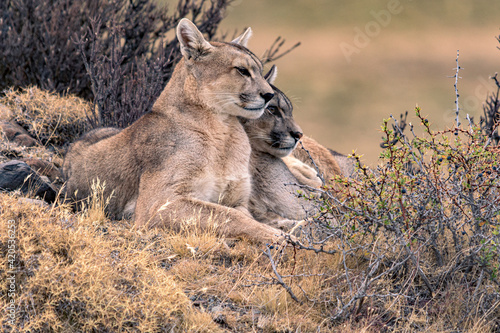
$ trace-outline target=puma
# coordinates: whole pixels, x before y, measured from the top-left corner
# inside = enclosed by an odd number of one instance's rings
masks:
[[[77,200],[88,198],[92,181],[98,179],[105,182],[107,195],[111,197],[107,211],[116,218],[133,215],[138,226],[177,228],[182,221],[195,220],[203,229],[217,225],[219,232],[229,237],[242,237],[259,242],[279,240],[282,231],[254,220],[248,210],[248,204],[251,192],[251,177],[249,169],[251,148],[248,138],[239,119],[258,119],[274,95],[274,91],[262,75],[262,65],[259,59],[245,47],[251,33],[250,29],[230,43],[206,41],[194,24],[185,18],[178,23],[176,34],[180,43],[182,58],[175,68],[170,80],[150,112],[123,130],[99,129],[89,133],[70,147],[66,156],[63,169],[67,182],[67,193]]]
[[[257,119],[240,119],[248,135],[252,149],[250,168],[252,176],[252,192],[249,205],[250,211],[257,220],[277,227],[287,229],[294,226],[296,222],[316,213],[316,206],[311,202],[298,195],[299,190],[308,195],[313,194],[308,190],[320,187],[322,183],[315,169],[290,155],[303,135],[301,129],[293,119],[293,107],[287,96],[272,84],[276,76],[276,68],[274,65],[266,76],[274,90],[274,96],[263,115]],[[334,159],[331,168],[338,168]]]

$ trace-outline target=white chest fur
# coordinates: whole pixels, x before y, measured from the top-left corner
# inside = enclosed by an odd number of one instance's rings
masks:
[[[249,167],[249,163],[251,148],[246,134],[237,120],[223,127],[216,133],[210,135],[211,145],[207,152],[207,162],[199,176],[194,183],[195,188],[193,189],[197,194],[198,199],[205,201],[222,204],[231,207],[238,206],[250,196],[251,186]]]

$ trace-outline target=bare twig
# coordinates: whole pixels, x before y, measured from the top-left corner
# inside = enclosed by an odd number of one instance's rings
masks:
[[[311,162],[315,168],[319,177],[324,185],[326,184],[324,177],[320,172],[319,168],[312,157],[309,151],[309,150],[306,149],[303,144],[302,141],[299,141],[302,149],[306,152]]]
[[[282,37],[277,37],[270,47],[270,48],[265,51],[264,54],[261,59],[262,63],[265,64],[276,61],[277,60],[286,55],[292,51],[296,48],[301,45],[301,44],[302,43],[298,42],[288,49],[280,53],[279,53],[281,48],[284,44],[285,43],[285,39],[280,38]]]
[[[460,109],[459,104],[458,80],[460,78],[459,73],[460,69],[462,69],[459,65],[459,50],[457,50],[456,63],[456,69],[455,67],[456,72],[454,76],[451,77],[455,79],[455,81],[454,86],[456,99],[455,102],[456,125],[456,128],[459,128],[461,124],[459,120],[459,113]]]
[[[275,277],[273,280],[278,284],[282,286],[288,293],[292,299],[300,304],[304,303],[298,299],[294,294],[290,287],[284,282],[282,276],[278,273],[269,245],[264,252],[264,253],[268,258],[270,262]]]

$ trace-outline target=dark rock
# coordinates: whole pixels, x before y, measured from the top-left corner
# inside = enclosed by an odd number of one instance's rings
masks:
[[[0,127],[8,140],[17,144],[21,146],[32,147],[37,145],[38,141],[31,137],[27,131],[19,125],[15,123],[7,121],[0,121]]]
[[[0,164],[0,189],[6,191],[13,191],[19,189],[24,194],[33,194],[41,198],[50,203],[54,202],[56,197],[56,192],[50,185],[43,181],[39,175],[27,164],[21,161],[13,160],[8,162]]]

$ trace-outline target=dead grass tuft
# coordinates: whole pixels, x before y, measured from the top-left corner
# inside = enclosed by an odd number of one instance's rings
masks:
[[[86,118],[86,114],[90,111],[90,104],[82,99],[71,95],[61,97],[57,94],[42,90],[36,87],[30,87],[20,90],[9,89],[5,92],[5,96],[0,98],[0,103],[5,105],[13,112],[13,119],[29,132],[30,135],[38,140],[44,145],[52,145],[57,147],[61,147],[73,141],[82,135],[88,127]]]
[[[118,222],[102,221],[99,225],[85,216],[74,216],[63,206],[47,210],[31,204],[18,205],[16,197],[1,193],[0,200],[2,221],[15,220],[17,255],[15,264],[19,271],[16,275],[16,287],[18,295],[15,300],[18,306],[18,323],[24,330],[61,331],[154,331],[200,327],[197,310],[192,308],[186,295],[171,274],[157,262],[150,240],[155,236],[146,230],[139,235],[128,221]],[[2,223],[1,228],[3,254],[7,252],[7,223]],[[7,298],[6,284],[1,285],[2,300]],[[2,281],[6,281],[8,271],[2,270],[0,274]],[[1,267],[7,267],[7,256],[3,255]],[[6,324],[5,312],[1,323]]]

